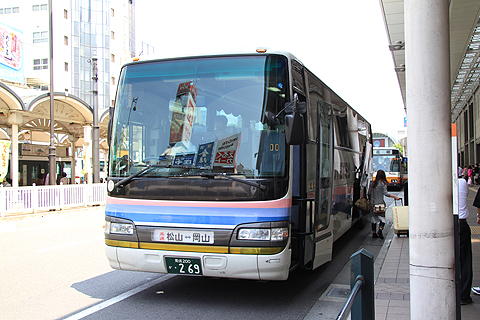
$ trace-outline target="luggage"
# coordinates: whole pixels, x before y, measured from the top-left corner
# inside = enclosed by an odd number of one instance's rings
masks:
[[[409,219],[408,206],[403,206],[403,199],[402,201],[402,205],[400,206],[396,206],[396,199],[395,202],[395,206],[392,207],[392,211],[393,221],[394,232],[397,236],[398,237],[403,234],[407,236],[408,238],[409,232]]]

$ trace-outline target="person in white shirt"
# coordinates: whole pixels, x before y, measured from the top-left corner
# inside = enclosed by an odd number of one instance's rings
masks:
[[[61,185],[65,185],[69,183],[69,181],[67,177],[67,175],[64,171],[62,174],[62,178],[60,179],[60,183]]]

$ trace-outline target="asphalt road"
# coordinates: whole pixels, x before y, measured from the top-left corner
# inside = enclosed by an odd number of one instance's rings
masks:
[[[380,251],[382,242],[369,241],[369,224],[363,228],[353,228],[334,244],[334,260],[312,272],[293,272],[287,281],[277,282],[266,282],[190,277],[121,271],[111,269],[104,255],[103,225],[104,221],[103,206],[74,212],[57,212],[34,218],[11,222],[0,222],[0,242],[2,246],[0,262],[0,319],[150,319],[154,318],[171,319],[303,319],[337,275],[348,262],[350,256],[362,246],[375,255]]]

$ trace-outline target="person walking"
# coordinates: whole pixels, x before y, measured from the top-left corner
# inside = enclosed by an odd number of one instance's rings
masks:
[[[478,189],[474,200],[473,206],[475,206],[477,211],[477,224],[479,224],[480,226],[480,189]],[[480,295],[480,287],[472,287],[471,291],[475,294],[478,295]],[[471,235],[470,237],[470,247],[471,249]],[[473,278],[473,271],[472,273],[472,280]],[[462,290],[463,288],[463,282],[462,284]],[[470,254],[471,254],[471,250],[470,249]],[[471,281],[470,284],[471,286]]]
[[[474,170],[474,178],[473,182],[475,185],[479,184],[480,171],[479,164],[475,164],[474,167],[473,172]]]
[[[468,166],[467,172],[468,178],[468,186],[472,186],[473,184],[473,171],[474,173],[472,166]]]
[[[466,305],[473,302],[470,296],[470,292],[471,290],[473,277],[472,260],[472,254],[471,231],[467,221],[469,215],[469,211],[467,205],[467,199],[469,190],[469,186],[467,181],[468,177],[458,178],[458,208],[459,230],[460,256],[460,305]],[[473,205],[480,208],[480,199],[478,192]]]
[[[65,185],[69,183],[69,179],[67,178],[67,174],[64,172],[62,172],[62,178],[60,180],[60,185]]]
[[[393,198],[396,200],[400,200],[400,198],[392,194],[388,193],[387,188],[388,183],[386,179],[386,173],[382,170],[378,170],[375,179],[370,188],[369,196],[371,200],[371,216],[372,238],[377,238],[384,239],[383,233],[383,229],[385,224],[385,216],[386,206],[384,200],[384,196]],[[377,230],[377,223],[379,224],[378,231]]]

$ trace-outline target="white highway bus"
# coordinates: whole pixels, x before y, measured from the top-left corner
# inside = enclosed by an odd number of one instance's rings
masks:
[[[333,242],[359,220],[359,213],[353,206],[354,201],[363,195],[371,178],[372,152],[371,125],[292,55],[284,52],[258,52],[202,56],[167,59],[136,58],[123,66],[119,80],[115,106],[111,111],[109,130],[108,194],[106,204],[105,249],[110,265],[115,269],[202,276],[263,280],[285,280],[294,268],[315,269],[331,259]]]
[[[402,156],[401,152],[397,148],[393,147],[373,147],[373,165],[374,175],[375,177],[378,170],[382,170],[385,172],[387,181],[390,188],[396,188],[401,189],[408,179],[408,165],[407,158]]]

